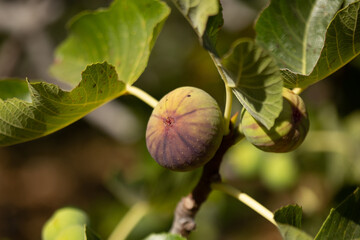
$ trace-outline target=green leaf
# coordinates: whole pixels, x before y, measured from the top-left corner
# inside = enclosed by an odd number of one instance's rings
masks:
[[[301,228],[302,213],[302,209],[300,206],[296,205],[290,205],[283,207],[276,211],[274,215],[274,219],[275,219],[277,223],[287,224],[298,228]]]
[[[308,0],[309,3],[304,4],[303,0],[295,0],[291,1],[283,0],[276,0],[271,3],[268,8],[264,10],[257,22],[255,27],[257,34],[256,40],[263,46],[273,54],[282,69],[282,73],[285,82],[285,86],[291,88],[296,87],[305,88],[323,79],[337,70],[359,54],[360,50],[360,38],[354,37],[359,35],[359,2],[352,3],[342,10],[337,12],[343,2],[342,0]]]
[[[342,4],[343,0],[307,0],[306,3],[302,0],[274,0],[263,12],[257,22],[255,27],[257,34],[256,39],[260,44],[273,53],[281,68],[287,68],[295,72],[303,74],[310,73],[319,57],[324,41],[326,29],[331,20]]]
[[[301,226],[302,211],[300,206],[294,205],[290,205],[285,207],[284,207],[276,211],[274,215],[274,218],[277,223],[279,231],[281,234],[284,240],[310,240],[313,238],[298,228],[302,227]]]
[[[185,17],[189,22],[195,31],[204,47],[211,52],[216,53],[215,46],[218,31],[223,24],[222,14],[220,10],[221,6],[220,5],[219,0],[173,0],[174,3],[180,11]]]
[[[359,0],[344,0],[343,6],[346,6]]]
[[[358,188],[338,206],[334,209],[331,210],[330,214],[327,218],[317,235],[315,240],[329,239],[338,240],[345,240],[360,239],[360,188]]]
[[[325,44],[321,52],[320,58],[317,62],[315,67],[309,75],[298,74],[286,69],[282,72],[287,86],[305,88],[325,78],[339,69],[349,62],[354,58],[360,54],[360,28],[360,19],[359,14],[360,6],[360,2],[358,1],[349,5],[337,13],[327,30]]]
[[[218,36],[218,32],[219,32],[224,22],[223,19],[222,15],[222,11],[220,10],[218,14],[214,16],[209,17],[205,32],[202,37],[202,44],[204,48],[218,57],[218,54],[216,49],[216,45]]]
[[[174,3],[185,17],[187,18],[194,29],[196,31],[197,35],[201,37],[204,34],[209,17],[217,15],[219,11],[219,0],[173,0]]]
[[[145,238],[144,240],[186,240],[186,238],[184,238],[179,235],[166,233],[161,233],[163,234],[152,234]]]
[[[68,125],[83,117],[91,111],[105,103],[125,93],[125,83],[118,81],[118,77],[114,67],[106,63],[89,65],[82,74],[82,80],[77,87],[70,92],[64,91],[55,85],[46,83],[29,83],[28,85],[31,98],[31,102],[26,101],[15,98],[9,98],[5,100],[0,99],[0,146],[10,145],[38,138],[47,135]],[[18,82],[12,82],[17,86]]]
[[[312,240],[313,238],[306,233],[299,229],[290,225],[284,224],[278,224],[278,228],[283,239],[286,240]]]
[[[279,69],[268,54],[249,40],[241,40],[236,42],[226,57],[221,61],[216,50],[216,42],[220,28],[223,24],[221,6],[218,0],[207,1],[203,0],[198,1],[192,0],[172,0],[175,4],[190,23],[197,34],[204,48],[209,51],[215,64],[220,72],[224,69],[227,73],[222,77],[226,85],[232,88],[234,93],[240,102],[252,116],[268,128],[272,127],[282,108],[282,81]]]
[[[56,53],[55,62],[51,69],[52,73],[61,80],[66,82],[74,86],[79,82],[81,71],[89,64],[106,61],[115,66],[117,72],[120,80],[127,84],[133,84],[145,69],[152,48],[163,24],[169,14],[170,10],[166,4],[157,0],[115,0],[111,6],[107,9],[98,10],[94,12],[86,12],[79,15],[72,20],[69,24],[69,28],[70,34],[66,41],[57,49]]]
[[[227,73],[227,84],[232,88],[234,93],[240,102],[252,116],[268,128],[271,128],[282,109],[282,91],[283,83],[279,69],[272,57],[254,42],[250,40],[238,40],[232,47],[229,53],[223,58],[221,62]]]

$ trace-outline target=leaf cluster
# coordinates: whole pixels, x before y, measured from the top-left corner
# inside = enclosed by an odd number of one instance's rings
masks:
[[[203,47],[208,51],[224,81],[226,88],[230,88],[241,104],[253,117],[270,129],[282,108],[282,87],[295,88],[301,91],[311,85],[327,77],[359,54],[360,48],[358,16],[360,5],[359,1],[349,1],[344,4],[342,0],[329,1],[311,0],[305,5],[299,0],[290,1],[280,0],[274,1],[262,12],[255,25],[256,39],[240,39],[234,43],[228,53],[220,57],[216,49],[216,43],[223,22],[220,2],[216,0],[208,1],[174,0],[175,5],[185,17],[194,29]],[[49,134],[62,128],[81,118],[91,111],[111,100],[127,93],[127,87],[132,85],[146,68],[151,50],[170,11],[166,4],[155,0],[125,1],[116,0],[109,8],[80,14],[68,23],[69,37],[58,47],[51,71],[61,81],[73,87],[69,93],[52,84],[27,82],[19,79],[5,79],[0,82],[0,145],[5,146],[31,140]]]

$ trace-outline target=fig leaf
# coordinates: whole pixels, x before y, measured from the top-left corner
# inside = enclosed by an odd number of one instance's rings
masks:
[[[349,4],[344,8],[338,11],[344,1],[340,0],[329,1],[321,0],[309,0],[309,4],[303,4],[303,1],[299,0],[293,1],[277,0],[271,2],[268,8],[263,11],[256,24],[257,42],[270,52],[271,52],[278,62],[281,69],[284,80],[285,87],[292,88],[298,87],[303,89],[325,78],[333,73],[357,56],[360,52],[360,38],[358,37],[360,33],[360,20],[359,15],[360,5],[359,1],[353,2]]]
[[[51,84],[42,82],[34,83],[28,83],[28,89],[22,88],[11,99],[0,90],[0,146],[11,145],[27,141],[47,135],[68,125],[83,117],[91,111],[109,101],[125,93],[125,84],[119,80],[115,68],[106,63],[89,65],[82,74],[82,81],[73,90],[69,92],[61,90],[58,86]],[[12,85],[17,85],[24,86],[24,81],[0,81],[0,89],[3,89],[3,85],[7,85],[8,88],[12,89]]]
[[[133,84],[139,77],[146,67],[151,50],[163,24],[170,12],[169,7],[163,2],[156,0],[115,0],[108,9],[102,9],[91,12],[84,12],[75,17],[68,25],[70,33],[69,37],[58,48],[55,55],[55,62],[51,69],[51,71],[56,77],[72,86],[76,85],[79,81],[81,71],[89,64],[106,61],[114,66],[120,79],[127,84]]]
[[[252,40],[240,40],[235,42],[230,51],[222,60],[222,66],[227,73],[227,84],[232,88],[233,92],[239,101],[254,118],[263,124],[266,128],[270,129],[279,115],[282,109],[282,91],[283,83],[279,69],[272,57]]]

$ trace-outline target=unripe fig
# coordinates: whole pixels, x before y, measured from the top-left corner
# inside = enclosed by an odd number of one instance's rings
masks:
[[[275,121],[274,126],[270,129],[268,129],[256,120],[245,110],[242,112],[240,128],[247,140],[260,149],[267,152],[289,152],[295,150],[304,140],[309,129],[309,121],[305,105],[301,97],[290,90],[284,87],[283,92],[283,109],[279,116]]]
[[[216,101],[207,93],[200,89],[192,87],[182,87],[172,91],[163,97],[153,111],[148,123],[146,133],[146,141],[147,147],[152,157],[162,166],[169,169],[177,171],[188,171],[194,169],[203,165],[213,157],[221,142],[223,134],[223,119],[221,111]]]

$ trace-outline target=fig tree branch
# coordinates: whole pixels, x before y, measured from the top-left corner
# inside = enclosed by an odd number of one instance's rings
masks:
[[[172,226],[170,232],[175,234],[179,234],[186,237],[196,228],[195,217],[202,204],[205,202],[208,196],[212,190],[211,185],[214,183],[221,182],[221,177],[219,171],[220,166],[223,156],[230,146],[231,146],[235,143],[238,136],[236,131],[231,130],[229,135],[224,136],[221,144],[218,150],[212,159],[204,166],[202,174],[197,184],[191,193],[185,197],[182,198],[177,205],[174,214],[174,218]]]

